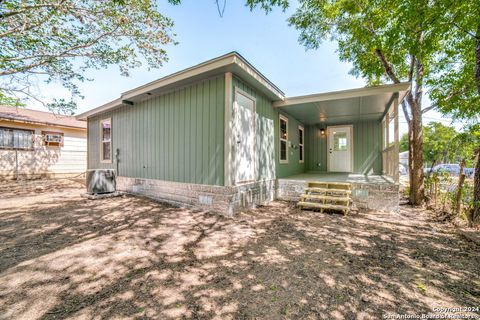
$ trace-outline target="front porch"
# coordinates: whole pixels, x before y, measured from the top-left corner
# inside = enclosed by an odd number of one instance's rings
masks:
[[[293,201],[299,201],[300,197],[311,182],[328,182],[351,183],[351,197],[353,202],[353,206],[361,210],[398,211],[399,205],[399,185],[390,177],[383,175],[373,175],[346,173],[322,172],[308,172],[277,179],[277,198],[282,200]]]
[[[302,197],[301,204],[306,204],[304,199],[321,199],[321,205],[328,206],[328,201],[332,201],[332,205],[336,204],[335,197],[324,193],[316,196],[311,194],[315,188],[307,188],[315,182],[342,185],[351,191],[351,197],[342,197],[360,209],[392,211],[398,210],[399,196],[399,163],[398,159],[399,139],[398,107],[410,84],[396,84],[383,86],[349,90],[330,93],[288,98],[281,102],[273,103],[280,113],[281,131],[281,140],[288,140],[282,146],[288,150],[280,150],[279,170],[277,172],[277,198],[296,202]],[[287,115],[300,123],[300,134],[297,147],[295,139],[291,139],[287,132],[288,123],[281,120]],[[297,152],[306,155],[300,158],[303,165],[292,164],[288,156],[294,157]],[[313,207],[315,203],[307,201]],[[290,166],[290,170],[282,170]],[[305,189],[308,193],[304,194]]]
[[[334,182],[365,184],[394,184],[395,182],[391,177],[383,175],[373,175],[359,174],[349,173],[327,172],[317,172],[313,171],[304,173],[292,175],[279,180],[306,181],[311,181]]]

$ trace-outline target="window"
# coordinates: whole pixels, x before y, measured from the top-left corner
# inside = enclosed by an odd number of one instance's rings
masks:
[[[14,149],[29,150],[33,149],[33,138],[34,130],[17,129],[0,127],[0,148],[7,149]]]
[[[334,151],[346,151],[348,147],[347,142],[347,133],[345,132],[333,132],[334,144]]]
[[[301,126],[299,126],[299,163],[304,163],[304,128]]]
[[[108,163],[112,162],[111,147],[111,119],[105,119],[101,121],[101,161],[104,162],[108,162]]]
[[[280,149],[280,163],[288,163],[288,119],[280,114],[279,119],[279,127]]]
[[[56,132],[42,131],[42,133],[44,145],[49,146],[63,146],[63,142],[64,134],[60,132]]]

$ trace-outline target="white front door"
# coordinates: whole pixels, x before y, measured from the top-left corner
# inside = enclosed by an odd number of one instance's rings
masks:
[[[236,171],[235,178],[235,182],[236,184],[254,181],[255,179],[255,101],[253,98],[239,90],[236,90],[235,94],[234,109],[234,126],[235,160],[234,170]]]
[[[328,171],[335,172],[353,172],[352,163],[353,157],[352,150],[353,152],[352,141],[352,126],[332,126],[327,127],[328,147],[327,145],[328,156]]]

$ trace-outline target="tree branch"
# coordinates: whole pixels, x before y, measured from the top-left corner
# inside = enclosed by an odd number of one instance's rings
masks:
[[[380,49],[376,48],[375,51],[376,56],[378,57],[383,66],[386,73],[394,83],[400,83],[400,81],[394,72],[392,67],[390,63],[388,62],[383,53]]]
[[[43,58],[39,61],[16,69],[5,70],[0,72],[0,76],[12,75],[12,74],[24,72],[52,62],[52,60],[59,58],[66,58],[80,56],[89,56],[85,53],[79,55],[70,52],[77,50],[84,49],[92,46],[96,43],[103,38],[111,35],[121,27],[118,25],[112,31],[102,34],[88,42],[84,44],[71,47],[58,54],[52,55],[48,55]]]
[[[64,0],[60,1],[58,2],[60,3],[54,4],[41,4],[24,6],[17,7],[15,11],[11,11],[0,14],[0,19],[11,17],[16,15],[21,14],[29,10],[35,9],[48,8],[57,8],[61,6],[64,1]]]
[[[454,21],[450,22],[458,29],[463,32],[475,39],[480,40],[480,37],[477,35],[476,35],[469,31],[461,27]]]
[[[414,67],[416,59],[416,57],[415,56],[411,56],[410,68],[409,70],[408,81],[411,82],[412,82],[413,76]]]
[[[434,104],[430,105],[430,106],[423,109],[422,109],[421,113],[422,111],[422,114],[424,114],[433,109],[437,107],[439,105],[435,104]]]
[[[410,114],[409,116],[408,111],[405,100],[403,100],[402,103],[402,109],[406,120],[409,127],[410,127],[411,121]]]

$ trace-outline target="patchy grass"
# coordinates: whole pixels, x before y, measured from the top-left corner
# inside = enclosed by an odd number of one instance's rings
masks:
[[[67,180],[20,183],[4,183],[0,188],[0,319],[60,319],[123,318],[268,319],[377,319],[388,313],[428,313],[435,307],[478,307],[480,300],[480,255],[478,246],[463,239],[445,224],[436,223],[424,211],[405,208],[399,213],[372,213],[347,216],[323,214],[297,210],[287,203],[277,202],[230,219],[211,213],[170,207],[145,198],[128,196],[93,201],[79,198],[84,186]]]

